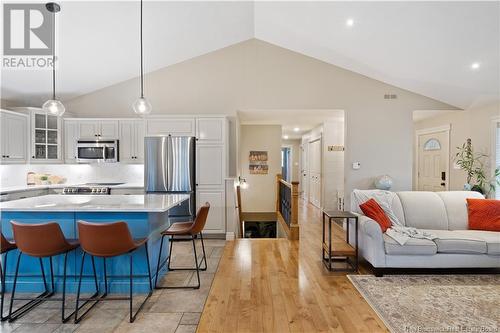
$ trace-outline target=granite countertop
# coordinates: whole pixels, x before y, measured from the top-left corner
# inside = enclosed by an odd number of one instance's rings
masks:
[[[0,203],[0,210],[6,212],[39,212],[47,211],[54,212],[164,212],[190,198],[188,194],[143,194],[141,195],[48,195],[28,198],[4,202]]]
[[[75,184],[69,184],[65,183],[65,184],[38,185],[25,185],[1,187],[0,190],[0,195],[18,192],[30,191],[34,190],[57,189],[61,189],[66,187],[81,186],[89,186],[81,183]],[[106,185],[106,187],[114,188],[119,189],[138,189],[144,187],[144,183],[125,183],[117,185]]]

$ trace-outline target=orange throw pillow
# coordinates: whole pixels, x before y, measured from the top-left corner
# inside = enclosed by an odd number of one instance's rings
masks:
[[[372,198],[359,206],[365,215],[375,221],[379,224],[381,228],[383,233],[389,228],[391,227],[391,222],[383,210],[377,202],[377,201]]]
[[[474,230],[496,231],[500,231],[500,200],[484,199],[467,199],[468,211],[468,221],[469,229]]]

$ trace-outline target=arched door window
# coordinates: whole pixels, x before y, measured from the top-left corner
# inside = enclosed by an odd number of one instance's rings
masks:
[[[424,145],[424,151],[432,151],[441,150],[441,146],[440,141],[434,138],[430,138]]]

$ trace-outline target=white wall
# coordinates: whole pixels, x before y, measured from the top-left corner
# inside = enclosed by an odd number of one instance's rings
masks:
[[[345,171],[344,167],[345,155],[344,151],[328,151],[328,146],[344,146],[344,126],[345,124],[343,119],[328,120],[323,125],[323,200],[322,204],[324,209],[332,210],[338,208],[338,201],[339,197],[345,197],[343,192],[345,188],[344,180],[345,176]]]
[[[242,203],[242,209],[246,212],[271,212],[276,210],[276,175],[281,173],[281,140],[282,130],[280,125],[241,125],[240,138],[240,175],[247,180],[249,187],[241,191]],[[267,163],[269,167],[268,174],[264,175],[251,175],[249,172],[249,155],[250,151],[268,151],[268,159]]]
[[[322,173],[321,177],[322,181],[321,202],[322,208],[330,210],[338,208],[338,201],[339,197],[345,197],[343,193],[345,190],[345,171],[344,166],[345,156],[345,152],[341,151],[328,151],[328,146],[344,146],[345,139],[345,133],[344,129],[345,125],[344,119],[339,118],[326,121],[320,126],[302,136],[302,144],[304,145],[321,136],[322,140]]]
[[[206,113],[235,115],[237,110],[266,109],[341,109],[346,111],[346,140],[345,163],[346,193],[355,188],[370,188],[376,175],[389,174],[394,178],[394,190],[412,189],[412,182],[413,110],[438,109],[456,109],[449,105],[381,82],[292,51],[256,39],[252,39],[151,73],[146,74],[146,92],[153,105],[153,114]],[[79,116],[126,116],[132,114],[130,106],[137,95],[139,80],[133,79],[74,99],[66,103],[67,109]],[[352,170],[350,166],[355,160],[361,163],[361,170]],[[382,97],[387,93],[398,95],[396,100],[386,100]]]

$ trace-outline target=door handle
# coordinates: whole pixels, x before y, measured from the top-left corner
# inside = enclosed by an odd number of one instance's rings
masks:
[[[442,181],[446,181],[446,172],[442,172],[441,175],[441,179]]]
[[[446,186],[446,183],[442,182],[444,183],[439,184],[442,186]]]

